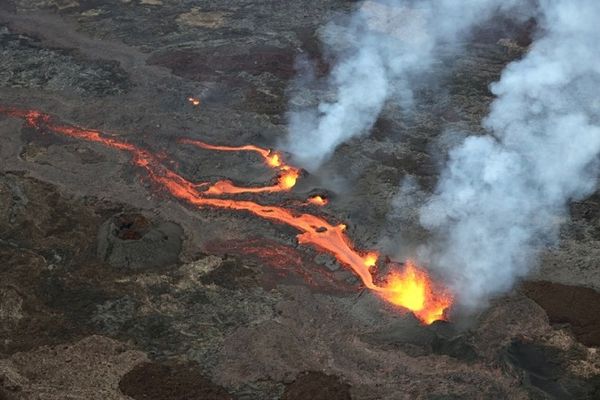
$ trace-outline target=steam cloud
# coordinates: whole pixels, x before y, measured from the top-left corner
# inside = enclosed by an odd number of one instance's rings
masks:
[[[327,88],[334,93],[334,99],[321,101],[318,106],[294,110],[289,115],[289,138],[281,145],[293,154],[296,161],[309,170],[315,170],[331,155],[338,145],[354,137],[366,134],[375,122],[386,101],[392,97],[405,108],[411,108],[413,83],[418,74],[428,71],[441,45],[447,49],[458,42],[474,23],[483,21],[497,11],[512,8],[523,1],[511,0],[380,0],[363,2],[353,16],[343,24],[329,24],[322,33],[322,39],[333,59],[337,60],[326,83]]]
[[[534,15],[538,23],[537,38],[523,58],[508,65],[499,81],[490,87],[497,98],[483,124],[490,135],[469,137],[452,150],[435,192],[420,210],[420,223],[434,234],[434,240],[420,252],[421,259],[445,274],[461,304],[468,307],[480,307],[492,295],[508,290],[517,278],[526,274],[535,263],[540,248],[556,242],[560,222],[567,214],[567,202],[590,195],[597,187],[600,147],[600,30],[596,27],[600,18],[600,0],[543,0],[521,2],[508,0],[388,0],[364,2],[346,24],[330,25],[322,32],[323,40],[336,61],[325,86],[335,97],[320,102],[319,106],[293,110],[290,114],[290,133],[285,147],[307,168],[316,169],[343,142],[369,131],[387,100],[391,98],[410,109],[415,79],[430,67],[438,50],[458,43],[472,25],[483,22],[498,11],[517,11],[514,15]]]
[[[541,37],[536,40],[524,58],[508,65],[499,81],[490,87],[497,97],[484,124],[491,136],[470,137],[450,152],[448,164],[441,177],[435,194],[421,210],[421,223],[436,233],[439,240],[428,255],[430,262],[443,268],[449,276],[461,303],[466,306],[475,307],[495,293],[509,289],[516,278],[527,273],[542,245],[557,241],[558,220],[567,215],[567,201],[589,195],[596,189],[600,148],[600,33],[597,22],[600,18],[600,3],[596,0],[540,0],[538,21]]]

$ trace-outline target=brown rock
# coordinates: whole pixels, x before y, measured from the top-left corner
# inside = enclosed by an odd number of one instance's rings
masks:
[[[5,360],[0,360],[0,392],[4,392],[8,399],[15,397],[21,399],[41,398],[51,400],[61,400],[67,398],[79,398],[105,400],[124,400],[125,396],[120,393],[117,388],[120,377],[137,364],[145,360],[145,355],[138,351],[128,350],[125,345],[117,341],[100,336],[90,336],[74,344],[69,345],[47,346],[25,353],[17,353]]]
[[[139,365],[124,376],[119,385],[120,391],[136,400],[226,400],[232,398],[222,387],[215,384],[200,374],[198,365],[193,363],[156,363],[148,362]]]
[[[342,381],[337,377],[320,372],[311,371],[300,374],[295,381],[287,386],[281,400],[304,400],[308,399],[315,400],[350,400],[350,386]]]
[[[564,324],[569,324],[574,335],[584,345],[592,347],[600,346],[600,293],[592,289],[583,287],[566,285],[545,281],[533,281],[523,283],[523,290],[526,295],[540,305],[547,313],[551,323]]]

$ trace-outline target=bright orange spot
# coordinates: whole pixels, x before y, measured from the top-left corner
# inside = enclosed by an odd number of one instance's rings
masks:
[[[376,253],[367,253],[364,257],[364,264],[365,266],[370,268],[376,265],[378,258],[378,254]]]
[[[283,173],[279,178],[279,186],[284,190],[288,190],[295,186],[299,174],[298,170],[287,170],[289,171]]]
[[[276,168],[281,166],[282,164],[279,154],[275,153],[271,154],[269,152],[269,154],[266,158],[267,164],[272,167]]]
[[[192,97],[188,97],[188,102],[189,102],[194,106],[199,106],[201,102],[199,98]]]
[[[328,202],[329,201],[325,198],[319,195],[317,195],[310,197],[308,200],[308,202],[315,205],[322,206],[326,205]]]
[[[380,289],[379,294],[388,301],[393,304],[401,306],[413,312],[424,323],[429,324],[437,320],[441,320],[445,319],[445,311],[449,308],[452,303],[452,297],[442,290],[434,291],[432,282],[426,272],[417,268],[411,261],[407,261],[405,269],[401,271],[392,271],[388,277],[386,284]]]

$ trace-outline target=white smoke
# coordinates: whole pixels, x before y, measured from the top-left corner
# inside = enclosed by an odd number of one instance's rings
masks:
[[[524,58],[507,66],[498,82],[490,87],[497,97],[484,124],[491,136],[470,137],[450,152],[448,163],[434,195],[421,211],[421,223],[437,235],[438,243],[428,249],[428,260],[446,272],[461,303],[469,307],[479,306],[493,294],[509,289],[517,277],[525,275],[535,261],[537,253],[543,245],[556,243],[559,221],[566,216],[568,201],[589,195],[596,189],[600,147],[600,6],[599,0],[540,0],[539,35]]]
[[[499,10],[526,6],[529,1],[507,0],[380,0],[363,2],[351,18],[344,23],[327,25],[321,36],[328,51],[336,61],[326,83],[328,91],[333,92],[334,99],[322,100],[317,106],[292,110],[289,115],[289,137],[281,145],[295,156],[295,160],[309,170],[315,170],[331,155],[338,145],[354,137],[368,133],[388,99],[392,98],[406,109],[411,108],[413,83],[418,75],[427,72],[431,66],[440,47],[448,48],[457,44],[473,24],[483,21]]]

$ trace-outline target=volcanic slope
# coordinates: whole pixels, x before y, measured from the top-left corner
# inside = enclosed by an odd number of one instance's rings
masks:
[[[238,399],[317,398],[335,393],[340,398],[364,399],[595,398],[598,393],[599,360],[582,301],[568,301],[576,310],[566,318],[564,307],[544,297],[556,287],[567,299],[581,292],[592,300],[600,287],[598,261],[598,194],[571,206],[573,218],[564,228],[560,246],[547,252],[534,282],[492,302],[489,308],[465,327],[459,317],[425,326],[410,314],[400,313],[368,290],[358,291],[360,281],[330,255],[296,243],[297,230],[247,214],[211,208],[197,210],[156,189],[155,183],[131,165],[131,153],[39,130],[17,118],[0,115],[0,333],[0,399],[62,398],[117,399],[180,396],[182,388],[189,396]],[[254,145],[271,149],[284,137],[288,91],[300,92],[307,103],[325,95],[319,88],[294,86],[295,61],[300,54],[316,59],[315,73],[323,77],[331,67],[318,38],[319,27],[355,5],[348,1],[256,2],[230,0],[209,5],[188,1],[116,1],[8,0],[0,2],[0,90],[3,106],[42,111],[61,121],[105,133],[120,143],[138,144],[157,158],[164,167],[195,183],[229,180],[239,187],[259,187],[274,177],[258,153],[206,151],[177,141],[183,137],[226,146]],[[437,181],[438,159],[450,145],[443,131],[477,131],[492,97],[488,89],[505,65],[527,50],[529,27],[501,19],[479,28],[460,57],[443,56],[435,68],[440,80],[419,90],[415,113],[406,120],[395,104],[388,104],[369,135],[341,146],[319,176],[301,176],[293,192],[260,193],[265,204],[305,208],[347,225],[346,234],[358,249],[379,249],[388,254],[399,233],[406,245],[422,243],[428,236],[418,225],[415,199],[424,198]],[[409,199],[395,196],[400,181],[410,175],[419,186]],[[315,195],[328,199],[328,205],[297,205]],[[239,200],[256,201],[255,194],[239,193]],[[201,99],[197,106],[188,97]]]

